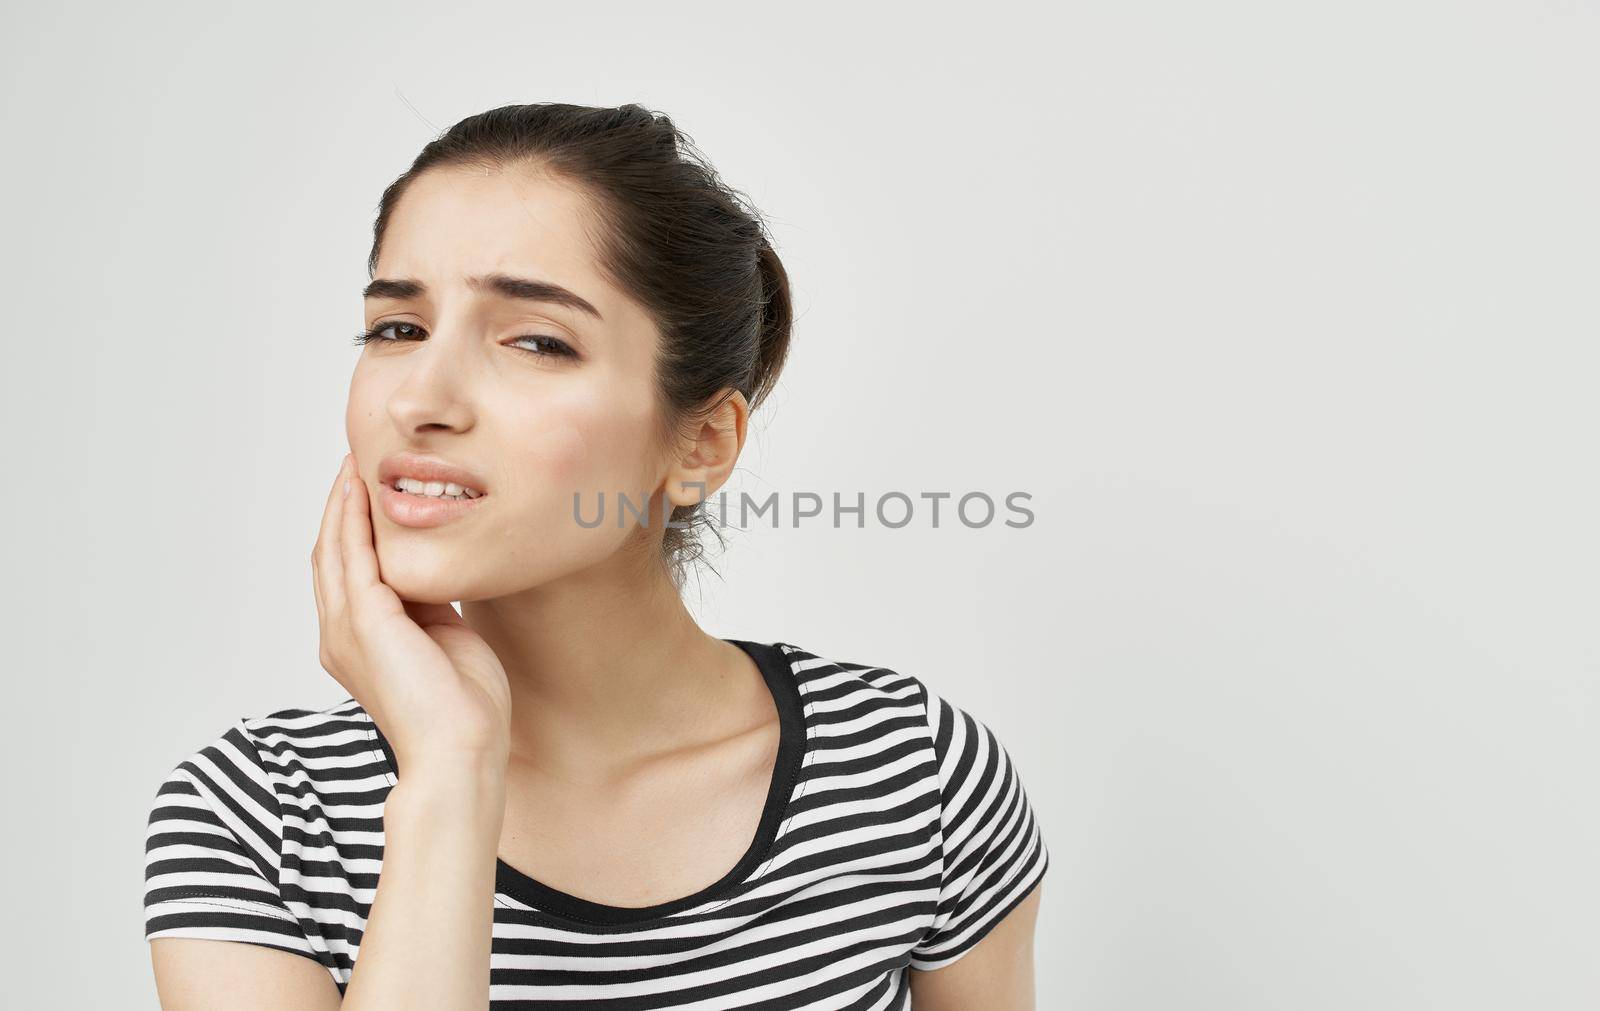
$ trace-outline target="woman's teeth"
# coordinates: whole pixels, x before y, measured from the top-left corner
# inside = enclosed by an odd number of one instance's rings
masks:
[[[395,480],[394,485],[398,491],[429,497],[453,499],[473,499],[483,496],[481,492],[452,483],[428,482],[403,477]]]

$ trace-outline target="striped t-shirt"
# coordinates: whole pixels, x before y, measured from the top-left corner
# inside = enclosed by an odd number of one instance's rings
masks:
[[[907,1009],[910,1005],[907,969],[936,969],[960,958],[1037,886],[1048,866],[1048,851],[1016,768],[991,729],[911,676],[882,667],[823,658],[794,645],[730,640],[755,658],[776,701],[781,727],[777,762],[758,829],[748,851],[722,879],[686,897],[643,908],[614,907],[570,896],[497,859],[490,972],[492,1008],[560,1006],[590,1001],[631,1008]],[[145,937],[197,937],[265,945],[311,958],[327,969],[342,995],[351,977],[383,864],[383,804],[398,775],[393,751],[369,714],[352,698],[323,710],[289,709],[236,721],[222,736],[181,762],[159,787],[149,814],[145,874]]]

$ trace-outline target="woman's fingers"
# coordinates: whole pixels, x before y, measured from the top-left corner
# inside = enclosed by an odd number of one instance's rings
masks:
[[[340,522],[339,541],[345,591],[348,597],[347,604],[354,609],[375,601],[377,595],[387,590],[386,596],[393,597],[393,591],[384,586],[380,578],[370,515],[370,500],[365,483],[352,465],[349,474],[349,489]]]
[[[350,454],[346,454],[334,481],[327,501],[313,552],[313,577],[320,615],[325,621],[334,617],[340,608],[344,592],[342,566],[340,559],[340,519],[345,496],[343,482],[349,475]]]

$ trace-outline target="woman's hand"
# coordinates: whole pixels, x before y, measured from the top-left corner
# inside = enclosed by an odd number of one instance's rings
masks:
[[[505,669],[485,641],[468,626],[449,603],[430,604],[404,601],[381,580],[373,540],[369,494],[348,453],[331,490],[312,557],[313,579],[321,633],[320,663],[378,723],[402,767],[410,769],[448,761],[488,762],[496,772],[502,772],[509,747],[511,700]]]

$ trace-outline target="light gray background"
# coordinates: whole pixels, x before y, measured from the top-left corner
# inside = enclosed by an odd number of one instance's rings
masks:
[[[144,816],[164,773],[238,717],[344,697],[319,666],[308,552],[343,442],[342,415],[374,205],[427,139],[462,116],[513,101],[638,102],[671,114],[770,217],[799,311],[792,361],[748,448],[740,485],[755,492],[1030,491],[1033,527],[759,528],[737,534],[693,603],[708,628],[914,672],[992,725],[1019,764],[1053,853],[1038,934],[1040,1009],[1579,1009],[1598,1001],[1596,788],[1596,278],[1600,13],[1593,2],[1228,2],[925,6],[183,3],[9,7],[2,23],[6,640],[9,656],[6,1005],[20,1008],[155,1007],[141,908]]]

